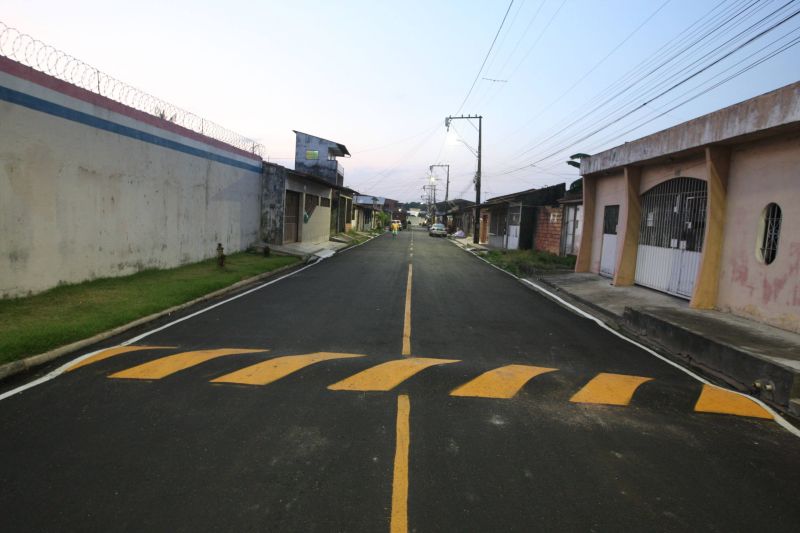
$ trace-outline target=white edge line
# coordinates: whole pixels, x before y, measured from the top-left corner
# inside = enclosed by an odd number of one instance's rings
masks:
[[[545,288],[526,279],[520,278],[509,272],[495,265],[476,254],[469,252],[475,257],[496,269],[504,273],[546,295],[550,298],[579,315],[592,321],[604,329],[681,371],[704,384],[710,385],[743,397],[755,402],[771,414],[777,423],[796,437],[800,437],[800,430],[791,424],[773,409],[762,401],[744,393],[719,386],[710,382],[704,378],[688,369],[668,359],[649,348],[611,328],[600,319],[568,302]],[[458,243],[453,243],[460,247]]]
[[[238,294],[215,304],[206,307],[186,316],[173,321],[157,328],[141,334],[115,346],[127,346],[137,342],[153,334],[179,323],[199,315],[208,311],[254,292],[292,276],[321,262],[324,259],[320,258],[314,262],[285,275]],[[80,356],[66,363],[42,377],[1,394],[0,395],[0,401],[15,395],[53,379],[64,373],[67,369],[80,362],[108,348],[104,348]]]
[[[374,235],[362,242],[345,248],[335,253],[340,254],[348,251],[349,250],[356,248],[371,241],[372,240],[380,236],[381,235]]]

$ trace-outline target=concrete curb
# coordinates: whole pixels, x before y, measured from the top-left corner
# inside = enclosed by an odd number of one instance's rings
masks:
[[[164,310],[138,319],[113,329],[98,334],[92,337],[75,342],[49,351],[12,362],[0,366],[0,380],[2,380],[45,364],[62,356],[81,349],[165,316],[192,306],[235,291],[243,287],[302,265],[290,265],[243,280],[185,303]]]

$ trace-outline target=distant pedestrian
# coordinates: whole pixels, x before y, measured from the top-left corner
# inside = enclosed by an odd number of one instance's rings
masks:
[[[395,222],[394,221],[391,225],[391,229],[393,237],[394,238],[396,238],[398,234],[399,228],[399,223]]]

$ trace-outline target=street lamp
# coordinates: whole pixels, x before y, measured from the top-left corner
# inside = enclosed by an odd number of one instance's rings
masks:
[[[447,204],[449,197],[449,176],[450,164],[435,164],[430,166],[429,168],[432,174],[434,167],[442,167],[446,168],[446,184],[445,205],[445,209],[447,208]],[[444,219],[446,216],[446,214],[443,218],[442,222],[445,223]]]
[[[481,152],[482,130],[482,116],[478,115],[462,115],[458,116],[447,116],[445,119],[445,125],[448,131],[452,120],[465,119],[469,120],[477,118],[479,123],[478,130],[477,167],[475,178],[475,184],[476,198],[474,212],[474,220],[473,243],[478,245],[479,241],[480,205],[481,201],[480,197],[481,181]]]

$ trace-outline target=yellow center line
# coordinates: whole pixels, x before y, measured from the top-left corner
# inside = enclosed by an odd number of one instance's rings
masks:
[[[406,292],[405,306],[404,323],[402,349],[402,355],[405,357],[411,357],[411,347],[410,343],[411,333],[411,303],[412,281],[412,264],[409,264]]]
[[[390,528],[390,533],[407,533],[408,529],[409,452],[410,444],[410,430],[409,426],[410,408],[410,403],[408,395],[399,395],[396,428],[396,449],[393,474],[392,499],[392,508]]]

